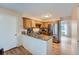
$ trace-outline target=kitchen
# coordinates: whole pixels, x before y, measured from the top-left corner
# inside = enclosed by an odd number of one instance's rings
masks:
[[[22,36],[24,40],[23,39],[23,44],[24,48],[25,48],[31,52],[32,54],[37,55],[42,55],[53,54],[52,49],[53,45],[52,47],[53,39],[55,39],[53,36],[53,29],[52,31],[53,24],[58,23],[56,22],[60,20],[58,18],[55,22],[51,20],[34,20],[30,18],[23,17],[23,28],[24,30],[22,32],[23,36]]]

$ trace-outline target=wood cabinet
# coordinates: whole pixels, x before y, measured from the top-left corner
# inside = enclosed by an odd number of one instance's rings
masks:
[[[48,28],[50,23],[50,25],[53,23],[49,22],[42,22],[42,24],[41,28]]]
[[[48,28],[48,23],[47,22],[43,22],[42,27],[44,28]]]
[[[23,18],[23,28],[25,29],[29,28],[33,27],[31,28],[36,28],[37,26],[35,25],[40,24],[41,25],[42,23],[42,22],[35,20],[33,20],[29,18]],[[40,26],[40,27],[41,27],[41,26]]]
[[[34,25],[36,28],[40,28],[42,24],[42,22],[40,21],[34,20]]]
[[[34,28],[48,28],[49,26],[48,25],[53,23],[51,22],[47,22],[49,21],[43,22],[44,21],[35,20],[28,18],[23,18],[23,27],[24,29],[31,28],[31,27]]]
[[[23,18],[23,28],[26,29],[32,27],[32,20],[28,18]]]

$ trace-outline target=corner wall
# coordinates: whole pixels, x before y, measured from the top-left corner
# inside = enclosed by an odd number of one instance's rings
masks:
[[[16,22],[17,20],[17,25],[16,23],[17,29],[16,28],[17,33],[14,33],[17,35],[17,39],[18,43],[17,42],[18,45],[17,46],[21,44],[20,41],[21,41],[20,38],[22,26],[21,23],[22,25],[21,21],[22,22],[20,13],[16,12],[16,11],[5,8],[0,8],[0,14],[7,14],[13,16],[15,16],[17,18]]]

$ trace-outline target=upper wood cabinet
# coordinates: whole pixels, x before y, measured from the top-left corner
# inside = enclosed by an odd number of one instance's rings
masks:
[[[41,28],[48,28],[50,23],[51,26],[52,24],[52,22],[42,22],[42,24]]]
[[[48,22],[48,21],[45,22],[37,20],[33,20],[29,18],[23,18],[23,27],[24,29],[31,28],[31,27],[34,28],[48,28],[48,25],[51,24],[52,24],[52,22]]]
[[[23,28],[26,29],[32,27],[32,20],[28,18],[23,18]]]
[[[41,21],[33,20],[32,26],[38,28],[40,28],[42,24],[42,22]]]

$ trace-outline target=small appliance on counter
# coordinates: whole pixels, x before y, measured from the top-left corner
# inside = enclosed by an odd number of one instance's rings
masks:
[[[27,34],[32,33],[33,32],[33,28],[28,28],[27,30]]]
[[[33,28],[33,32],[38,33],[40,29],[38,28]]]
[[[23,29],[25,30],[22,30],[22,34],[26,35],[27,33],[27,29]]]

